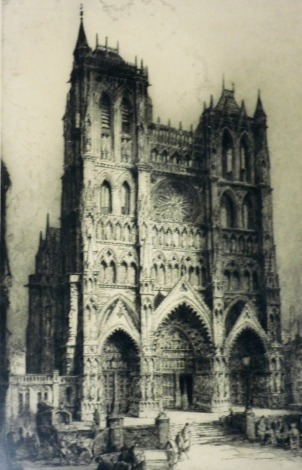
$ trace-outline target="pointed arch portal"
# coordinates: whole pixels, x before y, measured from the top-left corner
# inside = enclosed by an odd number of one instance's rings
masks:
[[[126,413],[130,414],[136,399],[137,387],[139,372],[139,354],[138,349],[132,338],[128,334],[121,330],[117,330],[108,337],[103,345],[102,352],[103,365],[102,370],[103,375],[105,408],[107,413]]]
[[[229,359],[230,396],[230,400],[233,405],[246,405],[247,398],[253,406],[260,407],[264,407],[268,406],[268,366],[265,347],[263,342],[257,333],[251,329],[247,328],[240,333],[235,339],[230,352]]]
[[[157,359],[157,369],[156,373],[161,384],[161,395],[163,408],[174,409],[208,409],[211,398],[211,369],[212,345],[206,327],[194,311],[188,306],[184,304],[179,306],[171,312],[159,326],[155,336],[155,344]]]

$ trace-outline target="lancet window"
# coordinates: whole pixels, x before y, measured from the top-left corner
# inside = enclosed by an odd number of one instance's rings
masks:
[[[122,210],[122,214],[125,215],[129,215],[130,213],[130,194],[131,196],[130,188],[127,182],[124,182],[122,186],[121,192]]]
[[[252,178],[252,155],[250,145],[248,139],[246,135],[245,135],[241,138],[239,147],[240,153],[240,177],[241,181],[251,182]]]
[[[100,105],[101,109],[101,159],[109,159],[111,154],[111,144],[110,129],[111,123],[110,106],[110,102],[109,98],[107,94],[103,93],[101,99]]]
[[[242,221],[243,229],[248,229],[250,230],[254,228],[253,206],[250,196],[247,196],[244,200],[242,207]]]
[[[104,181],[101,188],[101,212],[104,214],[108,214],[112,213],[112,193],[110,185],[107,181]]]
[[[221,224],[222,228],[234,228],[236,225],[236,212],[233,201],[232,201],[230,197],[225,194],[222,196],[221,203]]]
[[[230,134],[227,130],[224,131],[222,142],[222,174],[225,179],[233,179],[234,177],[235,168],[234,153],[234,149],[233,140]]]

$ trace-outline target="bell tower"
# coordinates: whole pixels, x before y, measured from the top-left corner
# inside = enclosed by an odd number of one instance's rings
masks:
[[[224,373],[231,389],[225,390],[221,394],[217,385],[217,393],[213,395],[214,405],[223,406],[224,400],[229,400],[233,403],[242,399],[235,396],[244,386],[238,385],[238,378],[234,368],[243,367],[234,356],[236,345],[236,331],[242,331],[242,343],[251,341],[251,347],[246,349],[245,355],[253,354],[253,341],[257,342],[258,338],[243,338],[245,331],[251,329],[264,338],[264,344],[259,347],[262,355],[266,349],[267,361],[265,367],[270,378],[269,396],[265,406],[277,406],[282,402],[281,383],[281,336],[279,284],[275,259],[275,248],[273,238],[272,205],[269,170],[270,166],[266,135],[266,117],[259,94],[254,118],[248,117],[244,102],[239,106],[235,99],[235,89],[229,90],[223,86],[222,94],[215,107],[211,98],[210,106],[205,109],[201,121],[205,146],[206,164],[208,169],[209,229],[209,239],[212,280],[213,326],[215,344],[219,352],[217,359],[217,377],[219,383]],[[271,371],[272,360],[275,371]],[[255,368],[260,368],[259,363]]]
[[[138,201],[147,201],[148,171],[146,164],[147,127],[151,120],[152,108],[148,92],[148,71],[143,65],[129,64],[120,57],[118,48],[109,47],[107,37],[104,45],[100,45],[97,37],[95,48],[90,48],[86,38],[81,11],[80,27],[74,54],[74,62],[70,80],[71,86],[68,94],[64,124],[65,154],[62,199],[62,255],[64,282],[65,317],[68,311],[68,321],[65,320],[65,334],[67,338],[63,370],[67,374],[83,374],[82,389],[82,419],[91,419],[96,408],[101,413],[104,407],[110,410],[115,404],[111,396],[118,395],[121,388],[128,387],[127,383],[111,385],[115,378],[103,372],[109,364],[104,364],[104,350],[114,349],[116,331],[120,330],[129,335],[132,342],[140,342],[139,334],[140,328],[139,302],[137,296],[140,260]],[[113,306],[113,315],[121,315],[112,324],[112,331],[107,331],[108,321],[104,327],[103,307],[119,296],[128,299]]]

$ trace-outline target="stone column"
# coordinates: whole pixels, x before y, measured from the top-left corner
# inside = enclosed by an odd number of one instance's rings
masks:
[[[59,372],[58,370],[54,370],[53,373],[53,404],[54,408],[58,408],[59,406]]]
[[[143,356],[141,360],[141,377],[140,381],[141,391],[141,397],[139,405],[139,417],[156,417],[160,410],[160,400],[159,391],[160,387],[158,385],[157,378],[154,372],[155,367],[156,359],[153,354],[154,352],[150,349],[145,349],[143,352]]]
[[[75,274],[69,276],[70,296],[69,310],[68,319],[69,324],[68,337],[66,347],[66,374],[72,374],[74,369],[75,363],[75,351],[77,334],[78,320],[79,293],[78,282],[79,284],[79,275]]]
[[[268,375],[268,384],[267,382],[268,392],[267,394],[268,398],[268,402],[267,406],[271,408],[282,408],[285,404],[286,398],[284,384],[284,377],[282,365],[283,354],[282,345],[276,342],[271,345],[271,348],[268,355],[269,370]]]
[[[114,386],[113,395],[114,399],[113,408],[113,415],[115,415],[116,416],[119,412],[119,407],[120,403],[119,402],[118,387],[118,383],[119,379],[118,374],[117,372],[114,372]]]
[[[164,448],[169,438],[170,422],[170,420],[167,415],[163,412],[161,412],[157,417],[155,421],[155,425],[156,425],[159,443],[160,448]]]
[[[213,391],[211,407],[212,411],[227,411],[230,405],[229,386],[229,378],[227,368],[227,361],[225,356],[223,355],[223,351],[219,351],[215,356],[213,360]]]

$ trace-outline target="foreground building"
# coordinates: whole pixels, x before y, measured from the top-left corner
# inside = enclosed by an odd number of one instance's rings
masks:
[[[228,408],[232,404],[246,404],[247,383],[250,397],[255,406],[280,407],[284,401],[282,355],[280,325],[280,296],[274,243],[269,151],[266,137],[267,121],[259,95],[253,118],[248,116],[244,104],[237,105],[233,90],[223,89],[218,103],[205,106],[196,130],[190,132],[153,122],[147,68],[124,62],[117,49],[97,45],[94,50],[89,47],[81,19],[64,119],[65,154],[62,187],[61,228],[51,228],[48,222],[45,238],[41,236],[36,261],[36,271],[29,279],[29,317],[27,335],[27,375],[11,377],[12,416],[34,409],[39,400],[47,401],[57,407],[62,403],[75,417],[92,421],[96,409],[101,416],[113,412],[145,416],[155,415],[164,408],[215,410]]]
[[[285,385],[289,404],[292,409],[302,409],[302,338],[300,334],[301,333],[297,333],[294,339],[289,339],[284,346],[285,379]]]
[[[7,326],[7,314],[9,307],[9,291],[11,283],[11,275],[10,270],[6,236],[7,216],[7,193],[10,189],[11,183],[9,174],[5,164],[1,158],[1,226],[0,231],[1,235],[0,242],[0,310],[0,429],[5,420],[5,401],[8,384],[8,371],[9,369],[7,353],[7,337],[8,333]]]

